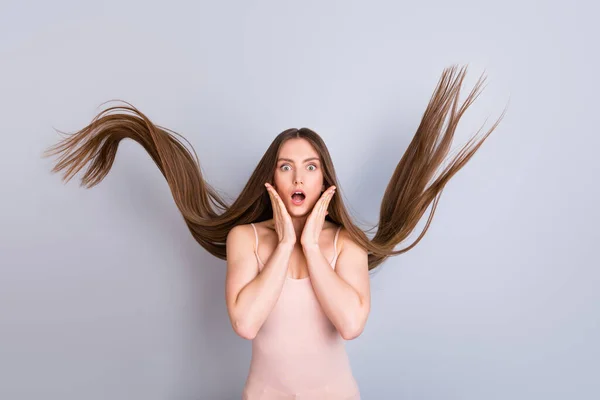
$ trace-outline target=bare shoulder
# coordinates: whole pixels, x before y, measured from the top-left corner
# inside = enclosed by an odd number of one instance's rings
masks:
[[[252,226],[253,224],[258,233],[262,233],[266,228],[265,223],[269,221],[263,221],[261,222],[257,222],[245,224],[240,224],[235,226],[230,232],[234,230],[234,229],[247,235],[253,236],[254,234],[254,229]]]
[[[335,235],[338,235],[336,243],[337,252],[338,256],[343,247],[344,237],[347,236],[347,233],[343,233],[347,230],[344,227],[336,223],[329,221],[325,221],[322,232],[327,232],[327,242],[331,242],[335,240]],[[337,233],[339,229],[339,234]]]
[[[266,220],[258,222],[254,222],[253,224],[256,229],[256,235],[258,236],[261,243],[267,242],[271,242],[277,238],[277,234],[275,230],[273,218],[269,220]],[[255,234],[253,229],[249,223],[248,225],[250,233],[251,232],[253,240]]]
[[[251,224],[241,224],[233,227],[228,233],[226,241],[226,246],[227,260],[235,259],[253,249],[253,241],[250,240],[253,235]]]
[[[255,222],[253,223],[257,230],[263,231],[266,230],[274,230],[274,220],[272,219],[268,219],[270,220],[259,221],[261,222]]]
[[[252,228],[250,224],[242,224],[234,226],[229,232],[228,235],[228,240],[230,235],[231,236],[235,239],[237,239],[246,235],[252,230]]]
[[[255,248],[256,237],[258,236],[261,243],[266,241],[268,242],[271,237],[275,232],[271,225],[270,220],[238,225],[231,229],[227,237],[227,249],[231,243],[231,246],[237,248],[243,247],[246,250],[250,249],[254,252]]]
[[[354,249],[352,250],[366,252],[355,240],[348,230],[344,227],[342,227],[339,234],[338,241],[338,248],[341,253],[345,245],[349,249]]]
[[[229,231],[226,240],[227,281],[228,294],[233,287],[235,293],[240,291],[242,286],[237,286],[241,283],[245,284],[252,280],[259,272],[257,260],[254,256],[254,235],[252,227],[247,223],[242,225],[237,225]]]

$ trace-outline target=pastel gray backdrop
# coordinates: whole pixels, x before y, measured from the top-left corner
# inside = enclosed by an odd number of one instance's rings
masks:
[[[372,280],[372,310],[364,334],[346,345],[364,400],[423,399],[597,399],[600,395],[600,312],[598,235],[598,67],[596,9],[592,2],[456,1],[412,2],[373,1],[147,2],[3,2],[0,18],[0,109],[2,125],[0,325],[0,399],[118,400],[123,399],[239,399],[250,361],[250,342],[236,336],[229,324],[224,299],[225,262],[212,257],[192,239],[156,166],[142,148],[131,140],[122,143],[110,175],[94,190],[82,190],[77,179],[64,186],[58,176],[49,173],[53,160],[40,158],[42,151],[60,138],[53,129],[71,132],[84,126],[113,98],[131,102],[157,123],[183,134],[196,148],[207,180],[233,201],[273,138],[285,128],[308,126],[322,135],[331,152],[345,200],[363,228],[375,225],[385,185],[412,137],[444,66],[470,64],[462,100],[483,72],[489,84],[460,124],[453,149],[457,149],[483,125],[488,129],[508,103],[507,117],[471,161],[446,187],[428,234],[412,252],[388,260]]]

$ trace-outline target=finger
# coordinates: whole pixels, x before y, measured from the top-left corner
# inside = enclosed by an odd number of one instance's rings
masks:
[[[285,204],[281,198],[278,194],[276,194],[278,202],[279,203],[282,215],[287,217],[289,215],[286,207]]]
[[[275,198],[271,191],[269,191],[269,195],[271,203],[273,215],[276,223],[277,219],[277,216],[278,212],[277,208],[277,203]]]
[[[321,214],[322,207],[327,194],[327,191],[325,191],[314,206],[312,212],[311,211],[311,216],[313,215],[317,218],[319,218]]]
[[[329,197],[327,201],[327,206],[329,205],[334,196],[336,192],[336,189],[333,189],[329,196]]]
[[[272,193],[274,200],[275,204],[280,210],[281,212],[281,207],[283,204],[276,190],[272,188]]]
[[[275,190],[272,186],[269,185],[268,190],[268,191],[274,207],[278,205],[277,198],[277,194]]]
[[[328,213],[327,209],[335,193],[335,189],[332,189],[328,195],[326,199],[324,207],[324,212],[326,216]]]
[[[316,205],[317,211],[318,213],[321,212],[322,208],[328,197],[330,192],[330,190],[329,189],[324,192],[323,193],[319,199]]]
[[[267,186],[268,193],[270,198],[273,212],[273,216],[275,225],[276,225],[279,218],[279,215],[278,204],[273,192],[273,188],[269,185],[270,186]]]
[[[266,186],[267,190],[267,192],[271,201],[273,207],[274,209],[274,198],[272,192],[272,188],[271,190],[270,186]]]
[[[324,202],[323,207],[323,218],[326,215],[329,204],[331,198],[331,194],[329,194],[327,198]]]
[[[336,190],[335,186],[331,185],[324,193],[325,196],[323,197],[330,197],[331,194]]]
[[[275,190],[273,188],[272,192],[273,200],[273,207],[276,213],[278,220],[278,222],[282,225],[283,223],[283,213],[281,207],[280,200],[279,202],[278,196]],[[281,229],[283,229],[283,228],[281,225]]]
[[[331,191],[329,188],[328,191],[325,192],[320,205],[318,213],[319,213],[319,218],[324,218],[325,213],[329,199],[331,195]]]
[[[320,207],[327,199],[330,193],[330,189],[327,189],[321,196],[318,202],[317,206]]]
[[[283,224],[287,219],[287,214],[288,214],[284,204],[281,198],[277,192],[273,189],[273,194],[277,209],[278,209],[278,215],[280,219],[282,226],[282,231],[283,229]]]
[[[335,192],[335,189],[329,188],[326,193],[323,200],[325,200],[324,201],[326,207],[329,203],[332,197]]]

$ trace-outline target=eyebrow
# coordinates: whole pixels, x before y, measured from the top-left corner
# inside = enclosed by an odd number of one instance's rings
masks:
[[[319,157],[312,157],[305,159],[303,162],[305,163],[312,160],[318,160],[320,161]],[[293,163],[295,162],[291,159],[287,158],[279,158],[277,161],[277,162],[282,161],[288,161]]]

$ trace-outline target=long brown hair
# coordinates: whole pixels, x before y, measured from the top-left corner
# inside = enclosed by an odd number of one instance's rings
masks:
[[[340,194],[340,187],[327,146],[317,133],[307,128],[283,130],[271,143],[236,200],[230,205],[204,180],[197,155],[189,142],[176,132],[152,123],[146,116],[129,103],[125,106],[110,107],[97,115],[88,126],[65,137],[61,141],[44,152],[44,157],[60,154],[60,158],[52,170],[56,173],[64,170],[63,182],[67,182],[89,162],[88,167],[81,180],[81,185],[88,188],[96,185],[107,175],[113,163],[121,139],[133,139],[144,147],[156,164],[168,183],[176,204],[196,241],[213,255],[221,259],[226,260],[226,239],[229,232],[236,225],[263,221],[273,217],[271,202],[263,183],[273,181],[278,152],[285,141],[292,138],[304,138],[312,144],[322,160],[325,187],[335,185]],[[369,271],[374,269],[388,257],[406,252],[412,248],[422,239],[430,224],[443,189],[453,175],[464,166],[496,127],[505,114],[506,109],[493,126],[477,141],[475,135],[440,174],[431,181],[448,154],[458,122],[466,110],[478,96],[485,79],[482,75],[462,105],[458,108],[458,98],[467,69],[454,66],[445,69],[431,98],[414,137],[397,165],[383,196],[376,233],[371,239],[352,220],[343,202],[342,196],[334,196],[330,204],[327,219],[346,228],[353,240],[367,250]],[[394,248],[409,236],[431,203],[433,206],[425,228],[413,243],[401,249]],[[187,141],[190,150],[182,142]]]

